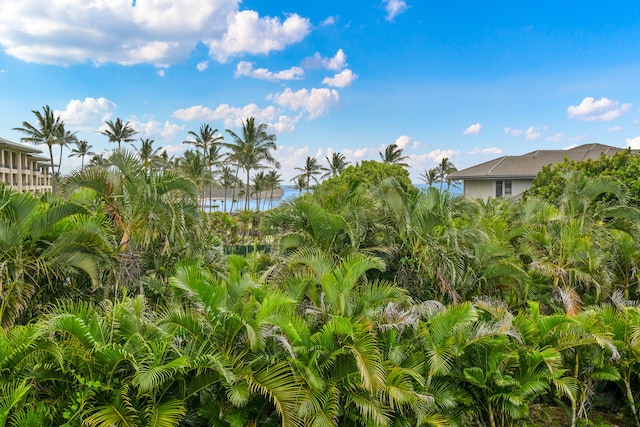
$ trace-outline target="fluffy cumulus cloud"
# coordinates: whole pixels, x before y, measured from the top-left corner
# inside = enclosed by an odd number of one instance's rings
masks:
[[[200,61],[196,66],[197,70],[201,72],[202,72],[208,69],[209,63],[208,61]]]
[[[222,104],[213,109],[199,105],[177,110],[172,114],[176,119],[184,121],[222,121],[225,128],[240,128],[245,120],[250,117],[254,117],[259,122],[265,123],[270,127],[270,131],[277,133],[290,133],[294,131],[296,124],[302,116],[302,113],[292,117],[281,113],[275,106],[269,106],[263,109],[253,102],[242,107],[236,107],[226,104]]]
[[[564,134],[562,133],[556,133],[546,138],[548,140],[546,141],[555,142],[559,142],[563,140],[564,138]]]
[[[386,19],[389,21],[393,21],[396,16],[407,10],[408,6],[404,0],[383,0],[384,7],[387,13]]]
[[[153,139],[157,141],[170,141],[176,138],[178,134],[184,131],[185,127],[184,125],[180,125],[167,121],[162,122],[151,119],[147,121],[142,121],[134,116],[129,121],[132,128],[139,132],[136,136],[140,138],[146,138]]]
[[[404,149],[411,143],[412,139],[412,138],[407,135],[402,135],[397,138],[396,137],[395,143],[399,149]]]
[[[296,14],[291,14],[282,23],[279,18],[272,17],[260,18],[257,12],[249,10],[245,10],[229,16],[228,28],[222,38],[209,40],[207,44],[210,50],[210,54],[215,57],[221,62],[225,62],[230,56],[236,56],[244,53],[259,54],[267,54],[272,51],[282,50],[288,45],[301,41],[309,34],[311,26],[309,20]]]
[[[525,130],[521,129],[515,129],[508,127],[504,129],[504,133],[512,136],[519,137],[525,136],[523,137],[528,140],[533,140],[538,138],[542,135],[538,127],[532,126]]]
[[[480,154],[482,155],[489,154],[493,154],[498,155],[503,153],[503,150],[497,147],[490,147],[481,149],[481,148],[476,147],[467,154],[476,155]]]
[[[4,3],[0,17],[0,45],[7,54],[28,62],[68,65],[90,61],[99,64],[112,62],[126,65],[144,63],[165,67],[187,58],[198,42],[207,44],[213,57],[223,61],[231,56],[246,53],[267,53],[274,50],[282,50],[288,45],[300,41],[310,32],[309,20],[293,14],[282,21],[278,18],[258,16],[257,12],[248,10],[239,11],[240,0],[146,0],[133,3],[129,0],[67,0],[63,2],[31,0]]]
[[[592,97],[585,97],[579,105],[572,105],[567,108],[567,113],[569,118],[587,121],[612,121],[631,109],[631,104],[627,103],[620,104],[622,103],[603,97],[597,101]]]
[[[627,144],[627,148],[636,149],[640,149],[640,136],[636,136],[638,137],[631,138],[627,138],[626,140]]]
[[[354,81],[355,81],[358,76],[349,69],[345,69],[339,73],[334,75],[334,77],[327,77],[323,79],[322,83],[326,85],[334,87],[343,88],[348,86]]]
[[[463,135],[478,135],[482,132],[482,127],[480,123],[476,123],[469,126],[464,130]]]
[[[65,110],[56,110],[54,113],[58,115],[64,122],[67,128],[72,131],[84,131],[93,132],[102,126],[105,121],[109,120],[117,105],[111,101],[103,97],[98,98],[86,97],[84,100],[74,99],[68,102]]]
[[[262,80],[274,81],[293,80],[299,80],[304,74],[304,70],[300,67],[295,67],[277,72],[272,72],[265,68],[261,68],[253,69],[253,63],[245,61],[241,61],[237,65],[235,73],[235,77],[243,76],[247,76]]]
[[[324,57],[317,52],[311,57],[305,59],[303,63],[304,67],[308,69],[313,69],[324,68],[333,71],[339,71],[347,66],[346,58],[347,59],[346,55],[342,49],[339,49],[336,54],[332,57]]]
[[[242,126],[243,121],[250,117],[254,117],[256,121],[269,123],[278,119],[278,112],[274,106],[269,106],[265,108],[260,108],[255,102],[241,107],[234,107],[227,104],[221,104],[215,109],[199,105],[177,110],[172,113],[173,117],[185,121],[217,121],[221,120],[226,128],[237,127]]]
[[[273,100],[276,104],[294,111],[305,111],[308,115],[308,119],[313,119],[321,116],[330,110],[331,107],[339,102],[339,95],[336,90],[325,88],[315,88],[310,90],[304,89],[295,92],[288,88],[281,93],[273,95],[269,95],[268,99]]]

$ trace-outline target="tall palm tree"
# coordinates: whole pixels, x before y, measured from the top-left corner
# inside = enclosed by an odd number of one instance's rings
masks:
[[[255,195],[256,203],[256,210],[259,211],[260,207],[261,196],[264,191],[268,189],[266,180],[266,176],[264,172],[260,171],[254,175],[252,179],[253,185],[253,194]]]
[[[249,208],[250,190],[250,174],[253,169],[262,169],[266,167],[265,163],[275,165],[277,169],[280,166],[271,153],[276,149],[276,135],[267,133],[267,124],[263,123],[256,125],[254,116],[242,122],[242,131],[241,136],[230,130],[226,130],[232,138],[234,142],[226,145],[232,152],[231,157],[238,167],[245,171],[245,210]]]
[[[26,137],[22,137],[20,141],[36,144],[45,144],[48,148],[50,160],[50,172],[52,176],[52,190],[54,194],[57,193],[57,177],[55,169],[55,165],[53,151],[53,146],[59,144],[60,139],[64,137],[64,124],[58,115],[56,117],[50,107],[47,105],[43,107],[43,112],[32,110],[32,113],[36,116],[37,124],[33,125],[23,120],[22,127],[13,128],[27,135]]]
[[[394,143],[386,147],[384,153],[380,152],[379,153],[381,160],[385,163],[393,164],[397,164],[405,168],[409,166],[403,161],[410,157],[403,155],[403,149],[399,148],[397,144]]]
[[[131,144],[134,148],[140,160],[147,171],[160,162],[160,153],[161,148],[154,149],[153,146],[154,140],[146,138],[140,138],[140,149]]]
[[[298,176],[303,177],[305,184],[305,189],[308,193],[310,187],[310,183],[312,179],[317,183],[318,181],[317,176],[321,174],[323,169],[320,165],[315,157],[307,156],[304,167],[297,167],[293,169],[301,172]]]
[[[439,168],[432,168],[427,170],[426,169],[425,173],[420,175],[420,178],[431,187],[433,186],[433,183],[437,181],[439,177]]]
[[[270,191],[270,195],[269,208],[273,207],[273,197],[275,189],[279,187],[279,186],[282,181],[281,176],[276,169],[271,169],[266,175],[266,180],[267,186]]]
[[[334,177],[340,175],[345,168],[351,163],[347,162],[345,157],[342,153],[334,152],[330,159],[327,155],[325,158],[328,162],[328,166],[327,171],[323,177],[323,178],[330,177]]]
[[[442,184],[446,181],[448,190],[451,184],[451,180],[449,179],[449,175],[457,171],[457,169],[449,159],[450,158],[443,158],[440,163],[438,167],[439,176],[440,184],[440,188],[442,191]]]
[[[226,212],[227,210],[227,201],[228,189],[232,186],[235,188],[237,184],[236,178],[230,166],[221,166],[220,173],[220,182],[224,189],[223,211]]]
[[[133,136],[139,133],[131,127],[129,122],[123,123],[122,118],[117,118],[115,122],[110,120],[106,121],[107,129],[100,132],[102,134],[108,137],[110,142],[117,142],[119,150],[121,147],[121,142],[133,142],[134,140]]]
[[[72,148],[70,156],[73,157],[81,157],[81,169],[84,169],[84,162],[85,156],[90,156],[96,154],[90,150],[94,147],[86,140],[76,139],[74,142],[77,148]]]
[[[219,150],[223,139],[223,135],[219,134],[217,129],[212,129],[210,125],[205,123],[201,125],[199,132],[189,131],[188,134],[191,138],[182,142],[184,143],[193,145],[202,151],[202,155],[211,175],[213,175],[212,167],[219,162],[221,156]],[[209,196],[211,196],[211,186],[213,181],[210,182]]]
[[[207,166],[203,157],[199,151],[195,151],[187,150],[182,157],[178,159],[178,163],[181,169],[188,178],[192,180],[198,189],[201,205],[204,191],[204,183],[209,179]]]
[[[118,262],[127,263],[133,255],[153,252],[163,256],[188,245],[198,231],[202,218],[197,206],[197,188],[191,180],[173,171],[146,171],[138,157],[127,150],[115,150],[110,156],[103,167],[88,168],[83,171],[76,171],[67,179],[65,188],[70,194],[79,189],[92,189],[96,194],[96,199],[113,225],[116,233]],[[127,280],[131,285],[130,276],[122,276],[121,281]],[[122,275],[127,274],[126,268],[120,268]]]

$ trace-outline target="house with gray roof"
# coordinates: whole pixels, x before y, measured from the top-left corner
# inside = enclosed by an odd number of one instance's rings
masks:
[[[30,146],[20,144],[1,138],[0,139],[0,182],[15,190],[20,191],[46,192],[52,190],[52,179],[49,169],[49,158],[40,155],[41,151]]]
[[[610,156],[625,149],[596,143],[582,145],[566,150],[538,150],[519,156],[504,156],[451,174],[447,177],[453,181],[463,181],[465,195],[472,198],[479,198],[485,200],[491,197],[517,197],[531,187],[532,181],[544,166],[560,163],[567,159],[571,161],[581,161],[589,159],[597,159],[604,155]]]

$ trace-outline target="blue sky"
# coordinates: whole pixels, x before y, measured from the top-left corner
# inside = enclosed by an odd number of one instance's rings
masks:
[[[285,181],[293,177],[308,155],[322,160],[333,151],[342,153],[352,162],[378,158],[386,145],[397,143],[408,157],[413,181],[446,156],[460,169],[503,155],[518,155],[537,149],[561,149],[592,142],[640,149],[640,3],[633,1],[565,1],[561,2],[370,0],[307,2],[284,0],[259,1],[213,0],[105,0],[24,0],[0,4],[0,137],[19,142],[21,134],[13,130],[47,104],[57,111],[70,129],[100,152],[114,148],[99,131],[106,121],[120,117],[132,124],[139,134],[176,156],[190,147],[182,143],[190,130],[197,131],[204,122],[226,134],[223,129],[238,131],[241,121],[250,116],[269,124],[279,146],[276,153]],[[63,164],[63,172],[79,166],[80,159],[68,157]]]

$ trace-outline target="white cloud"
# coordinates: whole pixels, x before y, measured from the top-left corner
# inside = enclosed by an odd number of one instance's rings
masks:
[[[85,131],[92,132],[99,128],[105,121],[109,120],[113,112],[117,107],[115,103],[103,97],[97,98],[87,97],[83,100],[75,99],[69,101],[65,110],[56,110],[54,113],[59,116],[64,122],[69,131]]]
[[[474,149],[468,152],[468,154],[474,155],[479,154],[502,154],[503,150],[497,147],[490,147],[482,149],[475,147]]]
[[[422,170],[424,167],[424,163],[427,162],[434,164],[440,163],[443,158],[448,158],[450,159],[461,152],[454,150],[443,150],[437,149],[427,153],[419,155],[409,155],[410,161],[408,162],[413,169],[418,170]]]
[[[564,136],[564,134],[562,133],[555,133],[555,134],[548,137],[546,139],[551,142],[559,142],[563,140]]]
[[[202,72],[208,69],[209,63],[208,61],[200,61],[196,66],[197,70],[201,72]]]
[[[640,149],[640,136],[632,138],[627,138],[626,140],[627,144],[627,148],[636,149]]]
[[[364,148],[352,149],[345,149],[341,151],[345,156],[348,161],[356,161],[364,158],[370,153],[378,152],[374,150],[370,150],[369,148],[363,147]]]
[[[339,102],[339,95],[336,90],[324,88],[315,88],[310,90],[304,89],[294,92],[290,88],[286,88],[284,91],[276,95],[271,95],[266,99],[271,99],[279,105],[295,111],[302,110],[306,111],[310,120],[321,116],[327,112],[331,107]]]
[[[613,132],[618,132],[624,130],[624,128],[619,126],[615,126],[608,128],[608,131]]]
[[[282,115],[278,117],[276,122],[268,123],[269,127],[276,133],[290,133],[295,130],[295,126],[302,116],[302,114],[298,114],[298,115],[294,117],[290,117],[285,115]]]
[[[145,122],[141,121],[134,116],[129,121],[132,128],[138,132],[139,132],[135,137],[153,139],[156,141],[169,141],[175,139],[180,132],[184,131],[185,126],[169,122],[170,121],[161,122],[151,119]]]
[[[534,126],[532,126],[525,130],[519,129],[515,129],[508,127],[504,129],[504,133],[513,136],[517,137],[524,136],[528,140],[533,140],[539,138],[541,134],[538,128]]]
[[[247,76],[262,80],[274,81],[291,80],[299,80],[304,74],[304,70],[300,67],[295,67],[277,72],[272,72],[265,68],[253,69],[253,63],[245,61],[241,61],[237,65],[235,73],[235,77],[242,76]]]
[[[228,28],[223,37],[207,41],[211,55],[221,62],[225,62],[230,56],[236,56],[244,53],[259,54],[267,54],[273,51],[283,50],[286,46],[303,40],[310,32],[310,21],[295,14],[291,14],[282,22],[277,18],[272,17],[260,18],[257,12],[249,10],[244,10],[229,16],[228,23]]]
[[[625,103],[621,105],[619,101],[615,101],[608,98],[603,97],[599,100],[596,100],[592,97],[585,97],[579,105],[575,106],[572,105],[567,108],[567,113],[569,118],[587,121],[610,121],[615,119],[627,111],[631,110],[631,104]]]
[[[408,145],[411,142],[412,138],[406,135],[403,135],[396,138],[395,143],[399,149],[405,149]]]
[[[0,43],[7,54],[28,62],[68,65],[90,61],[99,64],[110,62],[122,64],[150,63],[160,66],[166,66],[186,59],[198,41],[219,37],[228,29],[227,16],[235,14],[238,9],[239,0],[148,0],[137,2],[133,7],[130,0],[66,0],[62,3],[54,1],[22,0],[14,2],[4,2],[0,17]]]
[[[343,88],[348,86],[354,81],[355,81],[358,76],[349,69],[346,69],[335,75],[331,78],[326,76],[322,81],[322,83],[329,86]]]
[[[563,148],[563,150],[569,150],[577,147],[579,145],[574,143],[575,144],[572,144]]]
[[[333,16],[329,16],[323,20],[320,24],[320,26],[330,26],[335,24],[336,22],[336,18]]]
[[[482,125],[480,123],[476,123],[469,126],[464,130],[463,135],[478,135],[481,133],[482,129]]]
[[[161,77],[163,77],[167,74],[166,73],[164,69],[160,69],[157,71],[157,75]]]
[[[528,140],[533,140],[538,138],[542,135],[541,134],[538,129],[538,128],[531,126],[526,130],[525,135],[525,139]]]
[[[408,9],[408,6],[404,0],[383,0],[384,6],[387,13],[386,19],[392,22],[395,17]]]
[[[166,67],[187,59],[199,41],[206,44],[212,56],[223,62],[229,57],[246,53],[266,54],[302,40],[308,35],[311,26],[308,19],[292,13],[283,20],[273,17],[260,17],[256,11],[239,9],[240,0],[147,0],[133,3],[129,0],[66,0],[62,3],[56,1],[20,0],[3,4],[0,20],[0,45],[7,54],[27,62],[67,65],[89,62],[100,64],[112,62],[127,65],[145,63]]]
[[[309,69],[324,68],[333,71],[339,71],[348,65],[346,61],[347,57],[342,49],[339,49],[333,57],[329,58],[323,57],[317,52],[311,57],[305,59],[303,63],[304,67]]]
[[[274,121],[278,118],[278,112],[274,106],[269,106],[265,108],[260,108],[255,102],[241,107],[234,107],[227,104],[221,104],[214,110],[210,108],[199,105],[177,110],[172,113],[173,117],[185,121],[215,121],[222,120],[224,124],[225,128],[236,127],[240,127],[243,121],[250,117],[254,117],[257,121],[266,123]]]

